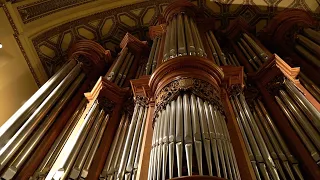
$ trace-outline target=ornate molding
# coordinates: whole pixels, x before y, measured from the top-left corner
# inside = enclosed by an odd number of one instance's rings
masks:
[[[97,100],[99,104],[99,107],[104,110],[106,114],[111,114],[116,104],[115,102],[111,100],[106,97],[102,96],[98,96]]]
[[[134,100],[136,105],[139,105],[144,107],[148,106],[149,102],[149,98],[144,96],[138,96],[140,95],[136,96],[135,95]]]
[[[22,6],[18,6],[17,9],[19,13],[24,24],[34,21],[41,18],[60,11],[82,5],[91,2],[96,1],[98,0],[38,0],[40,1],[33,2]]]
[[[284,84],[285,78],[283,75],[279,75],[275,76],[272,80],[267,83],[266,88],[269,93],[273,95],[277,95],[279,91],[280,90],[284,88]]]
[[[155,110],[154,115],[157,115],[159,111],[163,110],[169,102],[170,102],[178,97],[181,93],[185,92],[189,92],[218,107],[221,112],[223,112],[223,109],[220,96],[220,91],[218,88],[211,84],[205,81],[200,79],[190,78],[184,78],[173,81],[163,88],[161,90],[156,96],[155,99]]]
[[[19,38],[19,33],[15,24],[5,4],[3,4],[2,7],[7,17],[14,32],[14,34],[13,35],[19,47],[24,58],[25,59],[29,69],[30,70],[33,77],[35,81],[39,88],[40,87],[41,87],[42,84],[41,84],[39,79],[32,66],[30,60],[25,51],[24,47],[23,47],[21,42]]]

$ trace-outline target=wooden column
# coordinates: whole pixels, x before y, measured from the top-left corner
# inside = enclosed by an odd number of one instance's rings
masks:
[[[142,141],[142,149],[141,149],[139,162],[137,174],[136,179],[143,180],[147,180],[148,178],[148,174],[150,155],[151,150],[152,146],[153,128],[153,119],[154,107],[155,103],[153,98],[151,97],[150,90],[148,83],[150,78],[150,76],[142,76],[142,77],[136,80],[131,80],[131,86],[135,97],[136,96],[141,96],[148,97],[149,99],[149,107],[144,131],[144,135]]]

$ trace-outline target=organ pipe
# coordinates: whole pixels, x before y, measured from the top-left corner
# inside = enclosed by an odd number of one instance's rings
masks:
[[[86,116],[82,126],[81,127],[79,131],[80,134],[76,141],[76,142],[71,152],[68,156],[66,160],[63,164],[61,169],[58,170],[54,176],[54,179],[58,179],[63,180],[68,179],[68,176],[72,169],[74,163],[77,159],[77,157],[81,149],[82,145],[83,145],[88,134],[98,114],[98,103],[95,101],[90,110]]]
[[[34,94],[8,119],[0,128],[0,147],[1,149],[18,130],[23,124],[27,118],[28,118],[34,113],[36,109],[47,97],[56,87],[68,74],[76,65],[76,61],[72,60],[71,60],[64,66],[54,75]]]
[[[288,95],[285,91],[281,90],[280,91],[280,96],[286,105],[289,109],[294,115],[303,128],[307,133],[309,137],[315,145],[319,151],[320,148],[320,136],[319,134],[309,121],[305,116],[294,102]]]
[[[236,161],[224,117],[216,107],[193,94],[185,93],[180,95],[169,103],[160,111],[155,123],[152,144],[151,157],[149,169],[149,175],[148,180],[172,178],[176,175],[180,177],[184,175],[182,169],[185,167],[189,176],[195,171],[200,175],[204,175],[204,165],[208,165],[208,175],[215,175],[221,177],[233,179],[239,179],[240,177]],[[174,174],[173,171],[175,164],[177,168],[177,174]],[[193,166],[193,158],[196,162],[197,166]],[[174,149],[176,149],[176,156],[173,155]],[[181,160],[186,159],[186,164]],[[212,166],[215,160],[215,168]],[[168,167],[169,172],[166,172]],[[174,148],[174,141],[176,145]],[[169,163],[167,160],[169,157]]]
[[[9,161],[18,150],[20,148],[35,129],[38,124],[40,123],[43,118],[63,93],[71,82],[73,81],[80,72],[81,70],[81,66],[82,65],[78,64],[73,69],[61,82],[53,91],[35,111],[23,125],[15,134],[5,146],[1,149],[0,154],[0,168],[1,170],[6,166]]]
[[[303,56],[310,62],[317,66],[318,67],[320,67],[320,60],[312,54],[302,46],[297,44],[294,47],[297,52]]]
[[[154,38],[153,42],[149,56],[146,67],[146,75],[150,75],[152,71],[152,67],[154,56],[155,58],[155,53],[157,45],[158,40],[159,42],[159,37],[155,37],[157,38]]]
[[[127,55],[128,51],[128,50],[127,46],[126,48],[122,49],[122,51],[121,51],[119,56],[116,61],[116,62],[113,66],[110,72],[106,76],[108,77],[106,77],[109,81],[114,82],[114,81],[117,76],[117,74],[121,65],[122,65],[124,60]]]
[[[45,118],[40,126],[24,146],[23,148],[15,158],[6,171],[2,177],[5,179],[11,179],[17,172],[17,170],[19,170],[30,155],[32,151],[40,141],[45,134],[49,129],[56,119],[56,118],[61,110],[71,97],[78,87],[84,78],[86,74],[82,74],[78,76],[78,77],[72,84],[65,94],[62,97],[56,105],[51,111],[46,118]]]
[[[81,178],[86,178],[89,172],[89,169],[92,163],[95,153],[97,150],[103,135],[106,127],[108,123],[109,119],[109,115],[106,115],[101,124],[101,126],[95,139],[93,144],[91,148],[88,156],[83,167],[83,168],[81,172]]]
[[[52,167],[54,162],[57,158],[62,149],[72,132],[78,122],[79,119],[84,111],[86,107],[86,99],[83,99],[78,106],[72,116],[69,120],[65,126],[65,127],[53,144],[42,162],[34,175],[35,180],[38,177],[45,177],[49,171]]]
[[[266,62],[268,60],[268,56],[260,47],[250,36],[245,33],[243,33],[243,36],[244,38],[247,42],[253,49],[258,55],[262,61],[262,62]]]
[[[91,147],[97,134],[102,122],[104,119],[105,114],[103,110],[101,110],[95,120],[88,134],[86,139],[83,144],[77,158],[69,175],[69,179],[77,179],[79,176],[81,172],[81,170],[85,162]]]
[[[319,58],[320,56],[320,46],[311,40],[306,37],[302,35],[298,34],[296,38],[299,44],[303,45],[305,47],[315,55]]]
[[[286,106],[281,97],[275,96],[275,98],[281,109],[284,113],[295,130],[301,139],[304,144],[307,148],[309,150],[310,154],[316,162],[319,162],[320,158],[319,153],[315,146],[312,143],[296,120],[295,118]]]
[[[309,38],[315,42],[319,45],[320,45],[320,33],[310,28],[304,28],[303,30],[303,34],[304,34]]]

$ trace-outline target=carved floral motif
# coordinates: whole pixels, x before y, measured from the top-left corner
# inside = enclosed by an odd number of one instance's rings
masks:
[[[191,93],[216,106],[217,106],[220,111],[223,112],[223,108],[221,103],[220,94],[220,90],[216,87],[205,81],[199,79],[187,78],[183,78],[185,79],[181,79],[173,81],[163,88],[156,96],[156,102],[155,113],[153,114],[157,115],[159,111],[163,110],[168,103],[175,99],[183,92],[187,92]]]
[[[102,108],[105,112],[107,114],[113,113],[112,112],[115,106],[115,102],[114,102],[107,98],[102,96],[100,96],[98,97],[99,107]]]
[[[280,75],[278,76],[277,76],[267,83],[267,84],[266,88],[269,93],[273,95],[277,95],[280,89],[283,89],[285,78],[284,76]]]

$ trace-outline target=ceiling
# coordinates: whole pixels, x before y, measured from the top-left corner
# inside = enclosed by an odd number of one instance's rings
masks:
[[[98,42],[106,48],[115,51],[126,32],[130,33],[142,40],[148,40],[148,26],[156,24],[158,15],[162,13],[165,8],[172,0],[152,0],[148,1],[144,0],[128,1],[123,0],[119,1],[115,0],[27,0],[25,1],[19,1],[12,4],[10,14],[14,14],[18,23],[24,31],[24,38],[30,42],[28,48],[32,48],[36,58],[39,62],[30,63],[29,69],[42,67],[47,77],[52,76],[66,61],[67,51],[71,44],[80,39],[90,39]],[[318,1],[314,0],[223,0],[219,1],[209,0],[194,0],[192,2],[201,8],[209,16],[215,17],[215,28],[220,29],[226,28],[236,17],[241,17],[252,26],[256,26],[256,32],[260,31],[270,20],[275,15],[285,9],[292,8],[302,9],[310,12],[313,17],[318,20],[320,19],[320,10]],[[34,77],[39,78],[37,72],[35,70]]]

